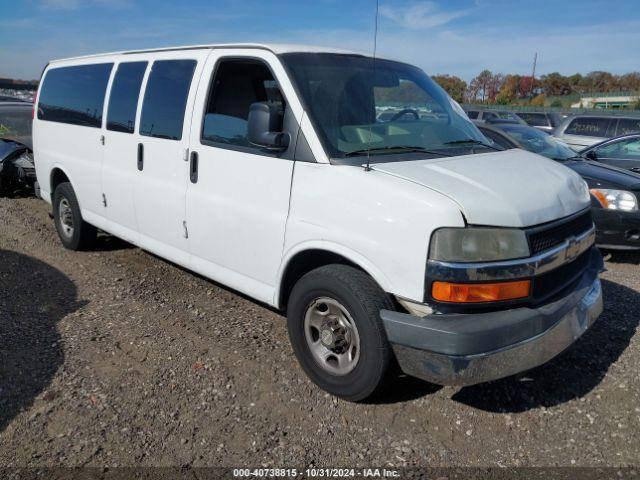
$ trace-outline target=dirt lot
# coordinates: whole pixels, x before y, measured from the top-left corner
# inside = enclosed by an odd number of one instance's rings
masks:
[[[376,404],[351,404],[328,396],[308,381],[294,359],[281,315],[138,249],[106,236],[94,252],[67,252],[60,246],[44,202],[32,198],[0,199],[0,466],[106,465],[279,466],[401,466],[405,465],[458,466],[640,465],[640,337],[635,334],[640,316],[640,255],[609,259],[604,275],[605,312],[591,330],[568,351],[550,363],[518,377],[467,388],[438,387],[407,378],[399,378],[391,395]]]

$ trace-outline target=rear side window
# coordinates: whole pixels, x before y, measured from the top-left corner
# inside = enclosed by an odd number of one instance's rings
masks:
[[[112,86],[111,91],[107,116],[107,129],[109,130],[127,133],[133,133],[135,125],[137,105],[141,86],[145,71],[147,66],[147,62],[133,62],[129,63],[122,63],[118,66]]]
[[[618,124],[617,131],[616,135],[624,135],[634,133],[640,133],[640,118],[636,119],[620,119]]]
[[[214,79],[210,88],[209,98],[205,115],[201,138],[202,142],[222,146],[226,145],[261,150],[248,141],[247,121],[251,104],[255,102],[267,102],[277,105],[280,111],[284,113],[285,103],[277,82],[266,65],[258,60],[228,59],[220,62],[215,73]]]
[[[546,115],[537,113],[517,113],[525,122],[531,126],[549,126]]]
[[[574,135],[597,137],[607,137],[607,130],[613,120],[607,118],[587,117],[582,118],[575,118],[566,129],[564,133]]]
[[[466,112],[469,119],[477,119],[478,117],[478,111],[468,111]]]
[[[39,96],[38,111],[38,119],[42,120],[100,128],[101,127],[105,93],[113,63],[82,65],[70,67],[52,68],[47,71]]]
[[[154,62],[150,73],[145,92],[141,116],[140,134],[146,136],[176,140],[180,140],[182,135],[186,104],[193,75],[197,62],[193,60],[163,60]]]

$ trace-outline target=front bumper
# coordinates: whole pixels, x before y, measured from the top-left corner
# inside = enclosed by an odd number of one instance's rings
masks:
[[[596,249],[592,249],[589,265],[571,292],[559,299],[537,308],[525,307],[486,313],[462,314],[435,314],[419,317],[397,312],[382,310],[381,315],[387,334],[401,369],[407,374],[441,385],[471,385],[509,376],[535,367],[545,363],[566,349],[591,326],[603,309],[601,286],[597,275],[603,268],[602,258]]]
[[[592,208],[592,214],[596,228],[596,244],[602,248],[628,250],[635,250],[640,249],[640,210],[629,212],[599,208]]]

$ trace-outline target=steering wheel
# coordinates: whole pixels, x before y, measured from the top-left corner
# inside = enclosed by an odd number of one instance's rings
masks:
[[[405,108],[398,112],[390,118],[389,122],[392,122],[397,120],[407,114],[412,114],[415,118],[417,120],[421,119],[420,118],[418,111],[414,109],[409,108]]]

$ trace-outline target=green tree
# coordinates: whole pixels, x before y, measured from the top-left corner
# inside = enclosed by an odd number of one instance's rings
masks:
[[[507,75],[504,79],[499,92],[496,97],[496,103],[503,104],[508,104],[519,98],[519,93],[520,75]]]
[[[489,92],[490,85],[492,84],[494,76],[490,70],[484,70],[477,76],[471,80],[469,89],[471,94],[472,99],[480,99],[484,103],[488,96]]]
[[[459,77],[451,75],[444,74],[442,75],[435,75],[430,77],[436,82],[455,100],[460,103],[464,102],[465,98],[464,98],[468,87],[467,83]]]
[[[620,89],[626,91],[636,91],[640,92],[640,72],[631,72],[620,76],[618,81]]]
[[[570,94],[572,91],[572,86],[569,78],[557,72],[554,72],[547,75],[541,76],[540,81],[542,89],[547,96],[561,96]]]

